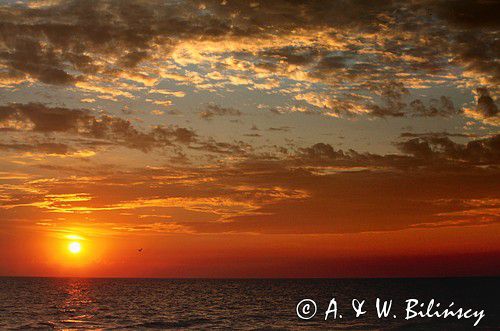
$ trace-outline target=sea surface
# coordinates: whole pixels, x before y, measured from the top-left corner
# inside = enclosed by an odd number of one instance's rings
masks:
[[[499,300],[500,278],[399,279],[371,279],[223,280],[125,279],[53,278],[26,278],[0,277],[0,329],[101,329],[112,330],[135,329],[189,329],[208,330],[215,329],[238,330],[370,330],[374,329],[447,330],[499,330]],[[453,301],[455,308],[461,307],[485,310],[485,316],[474,329],[474,319],[458,319],[419,318],[405,320],[405,299],[414,298],[424,302],[434,299],[446,307]],[[296,306],[302,299],[313,299],[317,306],[317,314],[309,320],[302,320],[297,317]],[[378,297],[384,300],[393,299],[393,307],[388,318],[377,319],[374,300]],[[356,319],[350,302],[354,299],[366,300],[365,306],[366,314]],[[332,297],[336,300],[338,307],[337,320],[331,316],[325,321],[325,312]]]

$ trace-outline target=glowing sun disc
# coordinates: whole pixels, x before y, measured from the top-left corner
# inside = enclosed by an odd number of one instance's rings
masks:
[[[71,253],[76,254],[80,252],[81,250],[81,244],[78,242],[71,242],[68,247],[68,248]]]

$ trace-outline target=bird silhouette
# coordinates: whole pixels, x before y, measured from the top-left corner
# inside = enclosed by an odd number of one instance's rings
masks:
[[[137,252],[142,252],[143,250],[143,248],[141,248],[137,250],[139,251]]]

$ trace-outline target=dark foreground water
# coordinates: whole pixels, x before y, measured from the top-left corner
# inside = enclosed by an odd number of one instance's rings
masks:
[[[472,329],[476,318],[462,319],[417,318],[405,320],[405,300],[413,298],[425,303],[434,298],[443,308],[454,302],[454,308],[462,307],[485,311],[485,316],[474,329],[500,329],[498,297],[500,286],[499,278],[441,279],[373,279],[369,280],[339,279],[305,280],[183,280],[139,279],[74,279],[52,278],[0,278],[0,329],[144,329],[148,328],[167,329],[245,329],[249,330],[324,329],[394,329],[443,330]],[[308,321],[297,318],[296,304],[306,298],[314,300],[317,306],[317,314]],[[378,319],[375,308],[376,297],[386,300],[393,299],[393,307],[388,318]],[[324,320],[328,304],[334,296],[338,305],[338,319]],[[366,301],[364,308],[367,313],[355,319],[351,303],[354,298]]]

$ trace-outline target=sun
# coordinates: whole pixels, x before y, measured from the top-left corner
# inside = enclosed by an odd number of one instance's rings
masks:
[[[79,254],[82,248],[80,243],[78,242],[71,242],[68,246],[69,251],[74,254]]]

